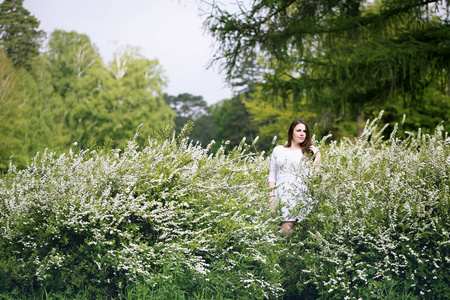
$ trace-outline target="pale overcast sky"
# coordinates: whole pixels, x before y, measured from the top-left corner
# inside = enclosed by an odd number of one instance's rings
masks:
[[[212,44],[213,40],[202,28],[203,21],[199,14],[199,0],[46,0],[24,0],[24,7],[40,21],[40,28],[49,34],[56,29],[68,31],[75,31],[89,36],[92,43],[96,45],[105,63],[111,61],[113,52],[120,46],[128,45],[140,48],[140,53],[148,59],[158,59],[164,69],[169,80],[168,86],[164,90],[167,94],[174,95],[185,93],[203,96],[206,101],[211,104],[232,96],[232,90],[225,84],[224,75],[219,74],[218,65],[211,69],[206,68],[213,55]]]

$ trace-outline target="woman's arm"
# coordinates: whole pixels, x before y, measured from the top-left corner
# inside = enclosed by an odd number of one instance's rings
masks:
[[[277,204],[276,206],[275,193],[275,189],[277,178],[278,166],[276,160],[276,154],[279,149],[277,145],[272,153],[270,163],[270,167],[268,179],[269,195],[269,208],[271,211],[275,211]]]
[[[311,144],[310,150],[314,152],[313,153],[315,157],[313,163],[313,164],[315,167],[315,169],[316,167],[317,169],[320,164],[321,160],[321,155],[318,148],[312,145]]]
[[[274,182],[268,182],[269,190],[269,208],[271,211],[275,211],[276,207],[275,194],[274,187],[275,189],[276,183]]]

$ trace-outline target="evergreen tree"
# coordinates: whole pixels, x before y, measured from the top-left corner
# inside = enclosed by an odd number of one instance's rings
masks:
[[[26,10],[23,6],[23,0],[5,0],[0,5],[0,40],[2,46],[15,65],[25,67],[26,69],[30,69],[32,60],[39,55],[39,49],[41,40],[44,36],[44,32],[38,29],[39,25],[39,21]]]
[[[212,111],[212,107],[208,105],[201,95],[196,96],[188,93],[183,93],[175,96],[164,94],[164,100],[176,113],[174,120],[175,126],[175,130],[179,132],[185,125],[188,121],[192,121],[194,124],[193,128],[189,136],[192,141],[199,142],[204,146],[208,145],[213,139],[217,139],[218,134]]]
[[[214,121],[214,117],[212,111],[212,107],[208,106],[206,109],[206,114],[202,115],[194,121],[194,126],[192,131],[189,136],[192,141],[196,142],[200,142],[202,146],[206,146],[213,140],[217,140],[218,136],[218,131],[217,126]]]
[[[403,99],[407,101],[406,105],[413,106],[420,102],[427,88],[442,80],[440,92],[448,95],[448,75],[450,64],[450,34],[448,0],[399,0],[370,2],[361,0],[341,1],[255,0],[249,8],[241,3],[237,13],[230,13],[217,2],[213,2],[211,13],[206,25],[219,44],[215,59],[222,62],[230,80],[236,82],[246,74],[260,74],[259,82],[264,86],[263,93],[266,97],[289,99],[299,102],[306,99],[315,106],[320,114],[330,121],[328,128],[332,129],[340,122],[341,132],[348,122],[363,121],[368,113],[381,109],[388,103],[397,102]]]
[[[172,109],[176,111],[176,117],[174,118],[175,126],[175,130],[180,130],[185,124],[189,120],[194,121],[206,114],[207,103],[202,96],[197,96],[186,93],[183,93],[175,96],[164,94],[164,100]]]
[[[245,137],[247,143],[251,143],[257,136],[257,128],[254,128],[251,122],[250,115],[243,101],[243,96],[239,96],[231,99],[226,99],[216,104],[212,108],[212,112],[217,131],[217,139],[219,143],[226,141],[230,142],[230,148],[237,146]]]

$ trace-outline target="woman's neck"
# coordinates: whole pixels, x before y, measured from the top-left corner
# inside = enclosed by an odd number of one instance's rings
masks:
[[[291,146],[289,148],[292,150],[302,150],[302,146],[301,148],[300,144],[297,144],[291,143]]]

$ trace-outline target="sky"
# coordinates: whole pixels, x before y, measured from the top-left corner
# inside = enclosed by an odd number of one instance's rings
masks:
[[[40,21],[40,29],[45,31],[48,35],[55,29],[71,31],[87,35],[98,49],[105,63],[112,61],[113,53],[121,47],[127,46],[138,47],[141,55],[150,60],[157,59],[164,70],[169,82],[164,92],[174,96],[183,93],[203,96],[209,105],[224,99],[231,98],[233,94],[232,89],[226,84],[224,74],[220,74],[218,64],[206,69],[213,56],[213,38],[206,33],[203,28],[203,19],[200,15],[200,7],[206,7],[197,0],[45,0],[25,0],[23,6]]]

